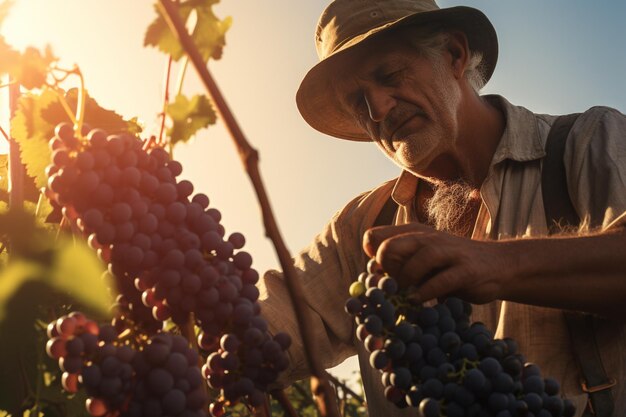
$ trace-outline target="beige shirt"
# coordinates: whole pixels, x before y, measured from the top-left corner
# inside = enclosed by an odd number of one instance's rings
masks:
[[[394,223],[399,224],[415,221],[413,205],[418,179],[405,171],[399,177],[355,198],[336,214],[311,244],[294,259],[307,299],[299,302],[307,303],[314,318],[315,350],[326,367],[333,367],[354,354],[358,354],[370,416],[415,416],[416,409],[399,410],[384,398],[379,372],[369,367],[369,354],[355,336],[353,319],[343,311],[349,286],[365,268],[367,260],[361,248],[362,235],[373,223],[390,194],[400,206]],[[541,189],[541,165],[546,137],[556,116],[535,114],[524,108],[513,105],[500,96],[487,96],[506,114],[506,128],[493,158],[488,176],[481,188],[482,203],[471,239],[503,239],[545,236],[547,232]],[[626,116],[613,109],[594,107],[580,116],[570,132],[565,153],[566,168],[571,199],[579,214],[591,228],[609,228],[626,221]],[[498,301],[475,307],[471,321],[482,321],[495,333],[495,338],[512,337],[517,341],[521,351],[529,361],[539,364],[543,377],[554,377],[560,381],[564,395],[576,402],[579,417],[586,403],[586,396],[580,388],[578,371],[571,349],[562,311],[504,301]],[[261,283],[261,299],[263,315],[269,319],[271,330],[291,333],[294,342],[289,351],[292,367],[282,376],[285,384],[309,375],[298,329],[281,273],[268,270]],[[603,361],[609,376],[619,379],[612,392],[616,401],[615,416],[626,416],[626,324],[608,321],[597,336]]]

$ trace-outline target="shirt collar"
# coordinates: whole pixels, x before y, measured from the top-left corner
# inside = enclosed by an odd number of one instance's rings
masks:
[[[523,107],[514,105],[500,95],[486,95],[482,97],[502,110],[505,116],[505,129],[492,159],[489,170],[502,161],[509,159],[517,161],[529,161],[545,157],[544,145],[539,131],[535,114]],[[419,179],[408,171],[403,171],[399,176],[391,195],[396,202],[401,205],[408,205],[414,198]]]
[[[545,156],[544,146],[538,129],[537,120],[535,114],[523,107],[513,105],[503,97],[498,95],[487,95],[482,97],[502,110],[505,116],[506,123],[504,132],[493,156],[490,168],[502,161],[508,159],[519,161],[528,161],[538,159]]]

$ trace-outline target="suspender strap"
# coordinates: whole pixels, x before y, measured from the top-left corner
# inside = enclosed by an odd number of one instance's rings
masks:
[[[566,312],[565,316],[575,354],[583,379],[581,383],[583,391],[589,394],[589,406],[582,417],[613,417],[614,404],[610,388],[616,384],[615,379],[608,377],[602,363],[595,335],[597,320],[589,314]]]
[[[615,384],[615,380],[607,377],[598,348],[595,335],[597,320],[589,314],[565,312],[565,318],[570,334],[574,352],[583,379],[581,383],[583,391],[587,392],[589,396],[589,406],[582,417],[612,417],[614,406],[610,388]],[[557,118],[551,129],[546,142],[546,156],[543,162],[542,173],[542,193],[546,218],[550,234],[558,233],[562,226],[575,226],[580,223],[580,219],[573,206],[568,191],[563,156],[568,133],[579,114],[572,114]]]
[[[546,155],[543,161],[542,172],[542,192],[546,217],[550,235],[560,231],[560,227],[565,225],[576,226],[580,223],[580,219],[571,202],[568,190],[566,177],[565,166],[563,158],[567,136],[574,122],[579,114],[572,114],[564,116],[558,117],[551,128],[545,145]]]

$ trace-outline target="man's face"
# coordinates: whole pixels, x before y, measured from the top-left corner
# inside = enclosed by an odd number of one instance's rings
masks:
[[[400,39],[386,37],[367,43],[342,57],[335,81],[336,91],[344,109],[353,117],[356,124],[365,131],[390,158],[403,168],[415,174],[436,177],[447,176],[437,165],[445,165],[446,154],[453,155],[454,147],[458,132],[457,118],[461,94],[458,81],[453,75],[450,54],[444,52],[441,57],[435,58],[420,55],[413,46]],[[432,163],[437,159],[437,164]]]

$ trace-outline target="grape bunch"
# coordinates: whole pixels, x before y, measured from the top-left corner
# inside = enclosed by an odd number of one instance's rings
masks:
[[[182,172],[182,166],[160,147],[150,147],[129,133],[110,135],[100,129],[84,129],[84,138],[76,135],[71,124],[63,123],[56,127],[54,136],[50,141],[52,164],[47,168],[49,197],[84,235],[88,243],[108,265],[108,274],[113,277],[117,290],[115,327],[118,333],[128,330],[154,334],[162,328],[164,321],[169,320],[182,327],[191,322],[199,327],[198,345],[207,355],[217,353],[226,365],[206,366],[203,373],[212,387],[222,390],[222,399],[231,403],[244,396],[256,404],[261,394],[288,364],[285,352],[291,342],[286,334],[268,335],[266,322],[260,315],[259,292],[256,286],[260,275],[252,266],[252,256],[242,249],[246,241],[242,233],[233,233],[226,237],[219,210],[210,206],[209,198],[203,193],[194,194],[192,182],[176,179]],[[224,335],[238,343],[229,342],[227,349],[219,343]]]
[[[386,398],[400,408],[417,407],[422,417],[571,417],[576,413],[573,403],[559,395],[560,385],[554,378],[543,378],[538,365],[526,362],[513,338],[494,339],[492,332],[481,322],[470,323],[471,304],[453,297],[429,307],[412,303],[398,286],[394,278],[385,274],[375,261],[371,259],[367,269],[350,288],[351,297],[346,301],[345,310],[353,316],[357,325],[356,334],[370,354],[370,366],[381,371],[381,380]]]
[[[120,340],[114,327],[110,325],[99,326],[79,312],[73,312],[49,324],[47,350],[49,356],[58,360],[63,373],[62,384],[66,391],[74,393],[82,386],[89,397],[86,402],[87,411],[94,417],[118,415],[122,417],[138,417],[145,415],[156,417],[163,415],[197,417],[207,416],[204,407],[209,401],[203,377],[198,366],[198,353],[189,347],[187,340],[181,336],[160,332],[144,343],[128,340]]]
[[[263,391],[267,391],[269,384],[276,380],[278,373],[285,370],[289,365],[288,360],[283,352],[289,347],[291,340],[287,334],[281,332],[271,339],[267,334],[265,323],[257,320],[259,327],[250,327],[238,335],[234,333],[226,334],[220,339],[220,349],[210,354],[203,368],[204,373],[208,380],[209,386],[215,389],[221,389],[224,393],[225,400],[232,401],[241,396],[246,396],[251,406],[260,406],[264,401]]]
[[[49,323],[47,329],[48,340],[46,346],[46,351],[48,356],[58,361],[59,367],[62,371],[62,385],[65,390],[71,393],[77,392],[78,382],[79,376],[83,368],[85,358],[94,355],[98,349],[100,340],[98,337],[100,333],[100,328],[96,322],[87,319],[85,315],[79,312],[74,312],[63,316],[54,321]]]

